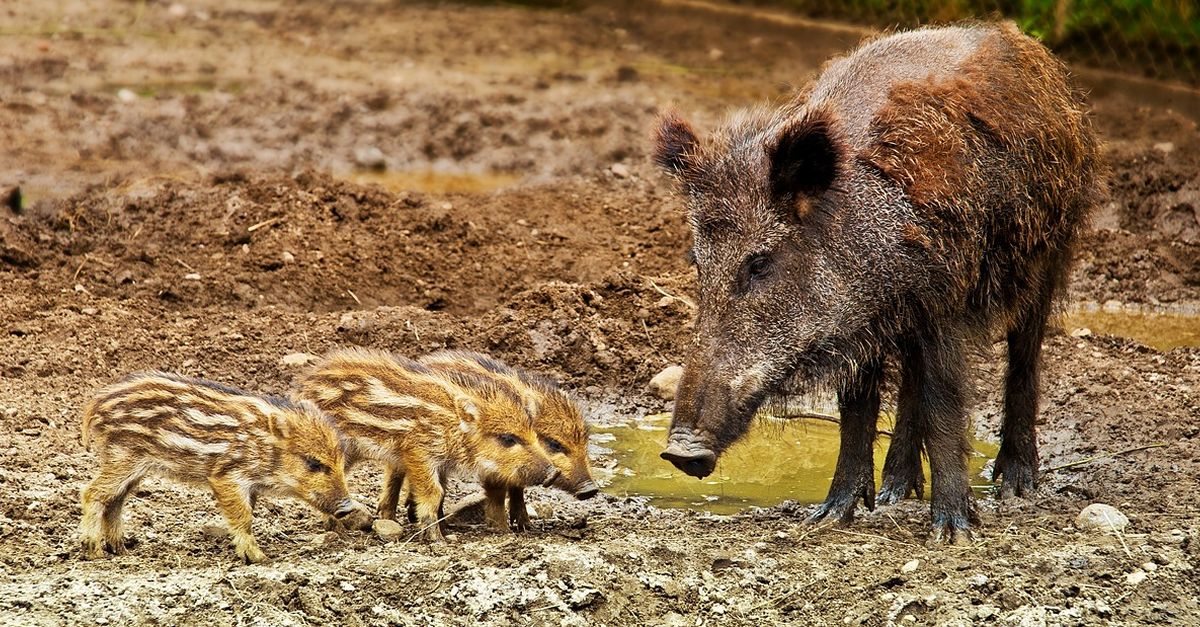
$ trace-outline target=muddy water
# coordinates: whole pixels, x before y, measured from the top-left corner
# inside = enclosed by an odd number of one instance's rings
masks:
[[[719,514],[731,514],[751,506],[771,506],[790,499],[804,504],[824,501],[834,472],[839,445],[838,426],[831,422],[807,419],[800,420],[760,419],[740,442],[722,456],[715,473],[702,480],[687,476],[659,457],[667,436],[670,414],[651,415],[634,425],[610,428],[597,438],[603,446],[611,449],[619,464],[605,492],[616,495],[648,496],[657,507],[694,509]],[[998,448],[992,443],[973,441],[974,452],[969,461],[971,480],[977,490],[986,489],[991,484],[979,475],[986,462],[994,458]],[[875,447],[876,482],[878,486],[889,437],[881,435]],[[888,429],[892,419],[885,417],[881,422],[881,429]]]
[[[1063,320],[1063,327],[1069,332],[1085,328],[1096,334],[1112,335],[1129,338],[1162,351],[1180,347],[1200,347],[1200,316],[1182,314],[1086,308],[1079,308],[1066,315]]]
[[[415,191],[436,194],[461,193],[484,193],[512,186],[521,180],[521,176],[501,173],[465,173],[425,170],[421,171],[357,171],[341,177],[357,183],[371,183],[379,185],[391,191]]]

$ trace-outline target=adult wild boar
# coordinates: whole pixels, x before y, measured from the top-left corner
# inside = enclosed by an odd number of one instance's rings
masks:
[[[784,388],[825,386],[836,390],[842,419],[840,452],[829,496],[810,520],[852,520],[856,504],[893,503],[922,490],[921,450],[931,462],[932,541],[967,542],[978,521],[967,475],[968,353],[1000,332],[1007,334],[1008,355],[1002,440],[992,479],[1002,479],[1001,496],[1028,494],[1038,481],[1035,424],[1038,402],[1038,366],[1045,322],[1063,285],[1076,237],[1103,191],[1097,143],[1080,95],[1069,86],[1065,66],[1011,23],[975,23],[942,28],[928,28],[881,37],[834,61],[794,101],[778,109],[743,112],[703,142],[686,122],[671,114],[662,119],[654,159],[680,181],[686,195],[700,295],[695,337],[679,388],[668,446],[661,456],[692,476],[711,474],[719,455],[742,435],[765,397]],[[872,450],[885,371],[889,366],[899,369],[896,425],[879,494],[875,495]]]

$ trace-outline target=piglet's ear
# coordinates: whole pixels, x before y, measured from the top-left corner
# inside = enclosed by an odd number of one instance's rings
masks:
[[[460,417],[460,421],[467,423],[477,423],[481,416],[481,411],[473,400],[465,396],[458,396],[455,400],[458,411]]]
[[[277,412],[269,414],[268,419],[269,431],[272,436],[281,440],[287,440],[290,436],[290,426],[288,422],[282,414]]]
[[[660,117],[660,124],[655,138],[654,160],[658,165],[669,173],[677,175],[687,171],[693,166],[692,159],[698,143],[697,137],[689,124],[673,112],[667,112]]]
[[[785,125],[774,140],[768,143],[766,150],[770,163],[770,176],[772,192],[778,196],[819,196],[831,186],[838,173],[841,149],[834,135],[831,117],[825,111],[817,110],[808,112]]]

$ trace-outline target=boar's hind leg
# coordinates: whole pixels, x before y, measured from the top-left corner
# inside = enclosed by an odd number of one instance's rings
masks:
[[[221,477],[210,477],[209,482],[220,510],[227,520],[232,542],[239,557],[247,563],[259,563],[266,561],[267,557],[258,546],[252,534],[252,510],[248,491],[232,479]]]
[[[932,524],[931,543],[968,544],[971,539],[970,525],[979,522],[967,475],[967,456],[970,449],[967,438],[968,418],[966,409],[967,391],[965,349],[963,340],[955,337],[954,328],[930,333],[922,344],[923,380],[917,403],[917,415],[931,467],[931,512]]]
[[[919,499],[923,497],[924,479],[920,461],[924,438],[921,432],[922,421],[918,414],[920,393],[923,382],[923,359],[919,346],[910,341],[901,355],[901,380],[898,396],[896,422],[885,460],[881,487],[877,499],[881,504],[895,504],[914,493]]]
[[[102,557],[105,549],[116,555],[126,554],[123,535],[122,514],[124,503],[129,493],[134,490],[145,473],[145,469],[132,463],[114,459],[105,464],[99,476],[83,490],[82,499],[83,518],[81,524],[82,545],[87,559],[96,559]]]
[[[1007,335],[1008,351],[1008,367],[1006,376],[1005,409],[1001,431],[1001,446],[994,464],[992,480],[1004,479],[999,493],[1000,498],[1030,495],[1036,486],[1038,461],[1035,426],[1039,400],[1039,372],[1041,348],[1046,322],[1051,310],[1055,289],[1060,282],[1066,255],[1052,255],[1034,299],[1022,314]]]
[[[841,417],[839,454],[832,483],[826,500],[807,521],[813,523],[828,519],[835,519],[844,524],[853,521],[857,501],[861,498],[868,509],[873,511],[875,503],[873,448],[880,405],[880,389],[883,377],[882,360],[877,359],[860,367],[855,379],[839,391],[838,398]]]

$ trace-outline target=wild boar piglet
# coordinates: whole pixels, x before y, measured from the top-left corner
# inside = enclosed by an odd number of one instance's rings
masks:
[[[347,439],[349,464],[368,459],[380,461],[386,469],[383,492],[377,509],[381,518],[394,519],[402,485],[407,478],[421,532],[429,541],[445,540],[440,525],[445,483],[451,472],[458,471],[496,489],[554,484],[560,473],[541,448],[532,423],[519,396],[510,389],[469,373],[437,372],[414,361],[382,351],[349,349],[333,352],[300,380],[302,394],[332,415]]]
[[[349,498],[344,472],[344,452],[334,422],[311,403],[251,394],[216,383],[160,372],[136,373],[102,390],[84,409],[82,436],[85,447],[96,450],[101,466],[98,476],[82,491],[82,545],[87,559],[102,558],[105,549],[123,555],[122,509],[127,497],[147,474],[154,473],[185,483],[209,485],[228,524],[236,553],[249,564],[267,559],[251,534],[252,508],[258,495],[276,495],[296,498],[352,527],[366,527],[371,519],[368,509]]]
[[[571,493],[581,500],[590,498],[598,493],[598,488],[590,474],[587,452],[589,433],[579,407],[555,382],[540,374],[508,365],[490,356],[471,351],[441,351],[421,358],[421,363],[437,371],[473,373],[497,384],[507,386],[520,395],[531,418],[540,444],[559,472],[555,487]],[[525,530],[529,524],[522,487],[514,487],[507,490],[509,523],[517,530]],[[494,486],[486,486],[488,521],[503,521],[505,490]]]

